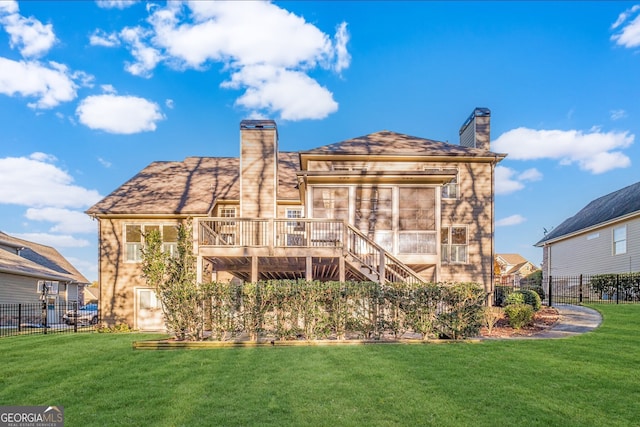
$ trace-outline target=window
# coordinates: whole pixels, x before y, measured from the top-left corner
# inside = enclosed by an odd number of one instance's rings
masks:
[[[459,195],[459,189],[458,180],[456,176],[450,183],[443,185],[442,190],[442,198],[445,199],[458,199]]]
[[[313,194],[313,215],[315,218],[338,219],[348,220],[349,196],[349,189],[345,187],[315,187]]]
[[[399,190],[399,221],[398,226],[399,230],[398,253],[404,253],[421,254],[425,253],[432,254],[436,254],[436,239],[435,226],[436,222],[435,213],[435,188],[425,188],[401,187]]]
[[[286,217],[291,219],[302,218],[302,209],[297,208],[295,209],[286,209]],[[304,227],[303,223],[296,221],[290,221],[292,222],[287,222],[287,227],[292,227],[298,231],[303,231]]]
[[[627,252],[627,231],[626,226],[617,227],[613,229],[613,255],[624,254]]]
[[[125,251],[126,257],[126,261],[134,262],[138,262],[142,260],[141,253],[143,239],[142,236],[142,225],[126,225],[125,236],[125,244],[126,246]]]
[[[453,226],[451,227],[443,227],[441,230],[441,257],[443,262],[458,263],[468,263],[468,235],[467,228],[463,226]]]
[[[162,241],[162,250],[173,256],[177,253],[177,246],[178,234],[176,225],[135,225],[129,224],[125,226],[125,253],[126,261],[131,262],[140,262],[142,259],[142,248],[144,244],[144,235],[155,230],[161,233]]]
[[[392,188],[358,187],[356,191],[355,218],[357,228],[366,233],[381,230],[392,230]]]

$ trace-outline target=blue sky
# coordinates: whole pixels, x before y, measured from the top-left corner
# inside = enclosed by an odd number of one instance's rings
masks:
[[[492,109],[492,150],[510,154],[498,167],[496,187],[496,252],[520,254],[539,265],[542,252],[532,244],[595,198],[639,181],[640,149],[636,140],[640,132],[640,4],[627,2],[213,2],[43,1],[0,1],[0,231],[55,247],[92,281],[97,279],[97,224],[82,212],[155,160],[181,160],[189,156],[238,156],[240,122],[244,118],[269,118],[277,120],[281,150],[304,150],[385,129],[457,144],[459,127],[476,106]]]

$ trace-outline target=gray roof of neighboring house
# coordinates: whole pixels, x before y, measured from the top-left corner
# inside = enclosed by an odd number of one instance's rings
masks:
[[[8,273],[31,276],[41,279],[80,283],[85,284],[89,282],[81,273],[54,248],[36,243],[13,237],[0,231],[0,271]]]
[[[384,155],[433,156],[445,156],[504,157],[506,154],[499,154],[477,148],[473,148],[408,135],[385,130],[363,136],[301,152],[301,155],[309,154],[318,155],[327,154],[336,155],[340,154],[353,155]]]
[[[535,246],[541,246],[546,242],[610,221],[636,212],[640,212],[640,182],[639,182],[596,199],[592,201],[575,215],[567,219],[551,231],[545,237],[535,244]]]

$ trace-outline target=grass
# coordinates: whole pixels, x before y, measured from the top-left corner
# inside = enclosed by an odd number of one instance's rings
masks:
[[[562,340],[518,340],[436,345],[381,345],[330,347],[272,347],[177,351],[133,351],[132,341],[159,337],[139,334],[73,334],[0,338],[0,405],[64,405],[66,426],[195,426],[199,425],[356,426],[432,425],[437,426],[637,426],[640,419],[640,369],[640,305],[595,305],[605,318],[602,327],[590,333]]]

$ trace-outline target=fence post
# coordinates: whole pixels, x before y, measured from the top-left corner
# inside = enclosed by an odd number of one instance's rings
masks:
[[[616,277],[616,304],[619,304],[619,296],[620,292],[619,281],[619,274],[617,274]]]
[[[580,274],[579,279],[579,303],[582,304],[583,300],[583,276],[584,275]]]
[[[549,307],[551,307],[553,306],[552,299],[552,276],[549,276],[548,287],[548,294],[549,304],[548,302]]]
[[[21,320],[22,314],[22,305],[20,302],[18,305],[18,332],[21,332],[21,328],[22,318]]]
[[[74,326],[74,333],[77,333],[78,321],[78,301],[77,301],[73,304],[74,310],[74,319],[75,317]]]

